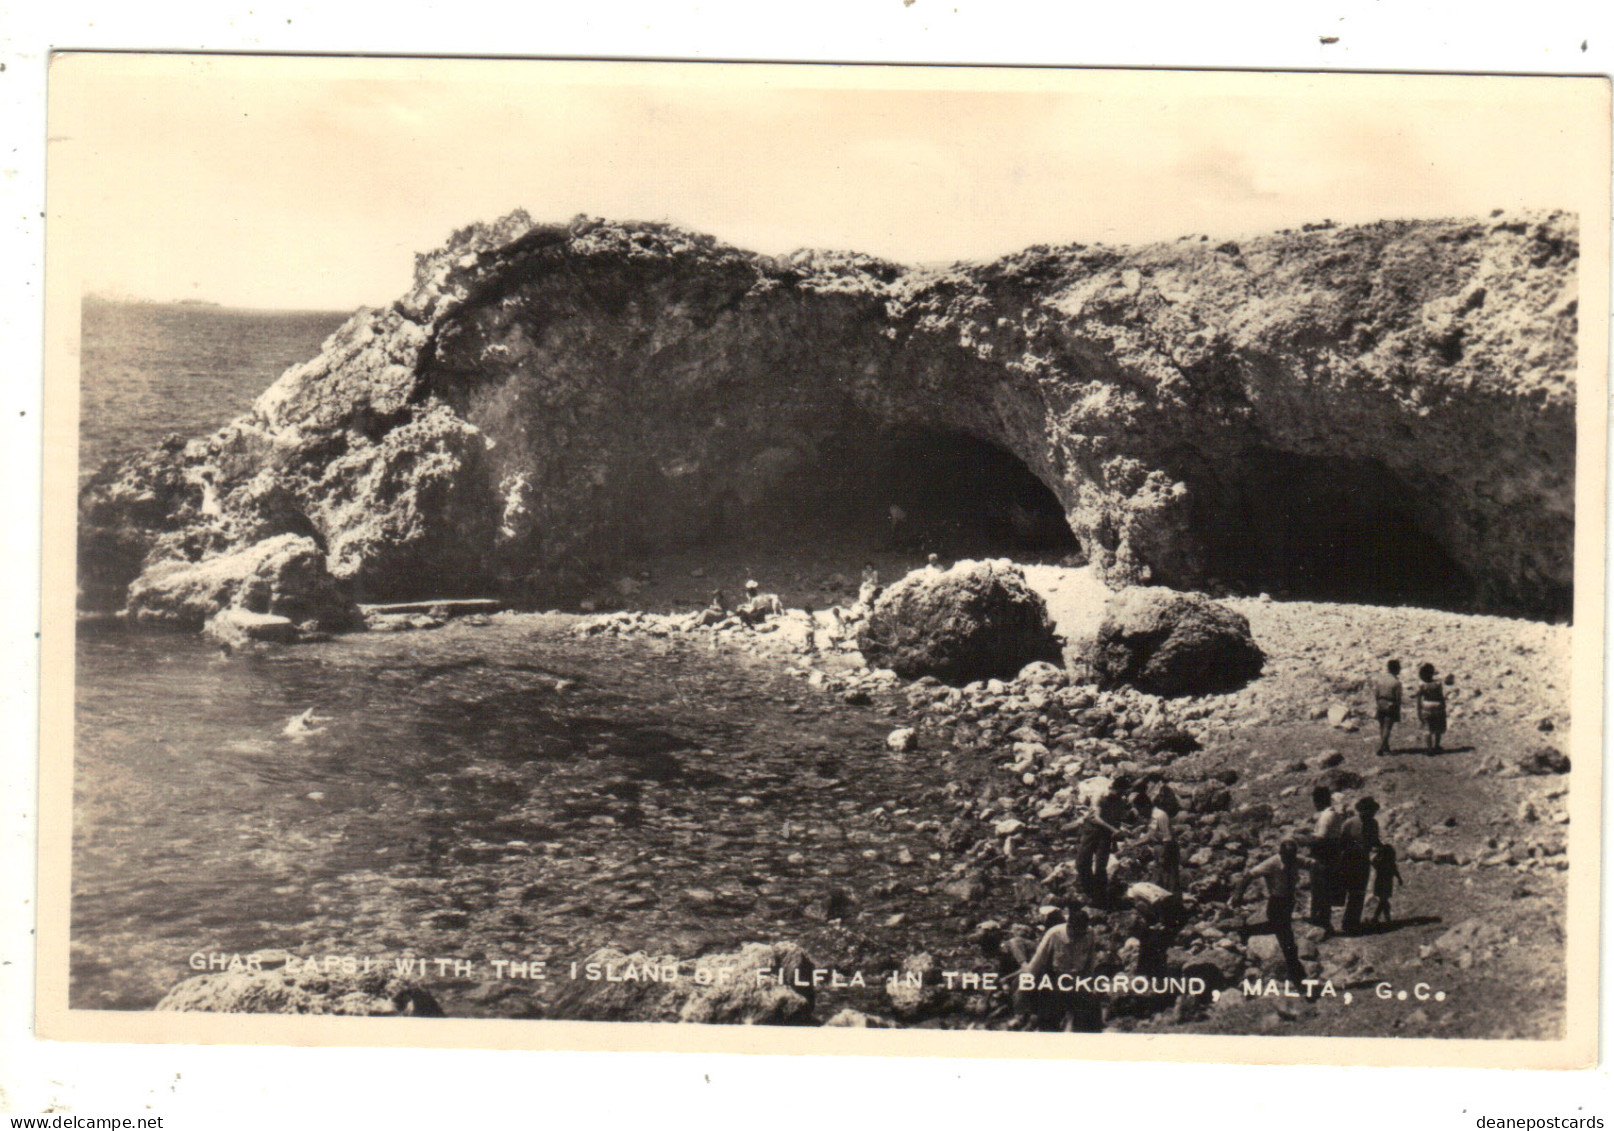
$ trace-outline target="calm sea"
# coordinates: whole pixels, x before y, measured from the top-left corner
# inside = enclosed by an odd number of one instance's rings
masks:
[[[487,979],[488,962],[541,957],[560,968],[602,945],[682,956],[790,937],[844,970],[895,959],[963,936],[939,885],[949,877],[920,821],[950,819],[928,755],[892,756],[885,748],[889,714],[829,698],[777,663],[717,650],[704,638],[576,639],[566,617],[535,617],[403,634],[362,634],[224,659],[200,637],[102,632],[79,637],[71,992],[76,1008],[146,1009],[191,972],[191,956],[281,948],[307,955],[451,958],[473,963],[479,973],[430,982],[451,1015],[530,1016],[541,1014],[548,988]],[[165,307],[86,309],[84,438],[97,457],[143,448],[170,431],[198,435],[245,407],[286,365],[312,356],[337,317]],[[833,921],[821,910],[830,899],[852,901]]]
[[[347,319],[347,313],[256,311],[188,304],[126,303],[89,299],[82,305],[81,342],[80,484],[110,459],[149,449],[171,432],[190,438],[208,433],[240,414],[288,367],[316,356],[324,339]]]

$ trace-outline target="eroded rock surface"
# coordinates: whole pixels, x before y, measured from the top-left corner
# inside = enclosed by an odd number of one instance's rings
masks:
[[[197,562],[287,533],[313,537],[361,601],[464,594],[547,597],[608,575],[612,562],[656,547],[766,528],[793,531],[806,510],[859,521],[904,500],[884,497],[905,471],[923,480],[925,443],[964,439],[1010,456],[1048,489],[1095,566],[1110,583],[1265,588],[1328,598],[1401,599],[1561,614],[1571,600],[1578,234],[1575,217],[1555,213],[1330,227],[1219,245],[1189,239],[1141,248],[1036,247],[989,264],[917,270],[849,254],[754,255],[672,227],[587,220],[539,226],[520,213],[463,231],[418,263],[414,289],[387,309],[358,311],[314,360],[286,372],[247,413],[218,432],[103,469],[84,490],[80,520],[82,597],[87,607],[121,607],[131,581],[172,561]],[[946,532],[945,499],[903,510],[909,531]],[[1008,525],[1031,532],[1038,516],[1013,514]]]
[[[326,568],[326,556],[311,538],[287,534],[260,541],[246,548],[197,561],[161,560],[152,565],[128,588],[128,610],[134,620],[141,624],[186,629],[199,629],[221,612],[235,610],[284,618],[293,624],[306,623],[323,630],[342,630],[357,624],[357,608]],[[262,622],[250,616],[241,619],[242,636],[253,636],[249,623],[262,628]]]

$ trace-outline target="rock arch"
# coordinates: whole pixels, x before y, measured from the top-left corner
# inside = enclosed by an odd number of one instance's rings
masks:
[[[523,215],[468,229],[418,263],[415,288],[386,310],[358,312],[315,359],[286,373],[246,415],[214,435],[107,468],[84,492],[80,524],[83,591],[115,598],[142,567],[164,558],[206,556],[282,533],[289,516],[324,540],[333,572],[370,598],[472,590],[519,579],[535,595],[639,548],[751,521],[814,480],[845,478],[849,453],[909,451],[977,443],[980,459],[1010,458],[1050,491],[1075,538],[1111,584],[1284,586],[1298,594],[1415,600],[1544,615],[1567,613],[1573,590],[1577,234],[1575,217],[1552,213],[1288,232],[1234,244],[1183,241],[1130,250],[1099,247],[1034,248],[989,264],[915,270],[847,253],[757,256],[666,225],[578,221],[537,226]],[[213,484],[208,506],[193,487]]]

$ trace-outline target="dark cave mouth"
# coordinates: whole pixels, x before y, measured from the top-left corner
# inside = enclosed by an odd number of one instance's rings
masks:
[[[708,539],[722,541],[741,531],[751,538],[783,539],[832,537],[906,554],[935,554],[944,559],[1009,557],[1022,561],[1066,561],[1080,555],[1081,545],[1069,527],[1060,499],[1019,458],[998,445],[960,432],[908,428],[857,430],[820,440],[815,457],[778,481],[760,500],[746,508],[732,499],[721,506],[717,521],[707,524]]]
[[[1192,489],[1194,526],[1205,552],[1205,577],[1232,588],[1296,598],[1369,604],[1404,604],[1457,609],[1470,607],[1476,595],[1474,582],[1440,545],[1420,511],[1426,511],[1416,493],[1392,471],[1375,460],[1316,457],[1254,447],[1217,466],[1202,465],[1185,476]]]

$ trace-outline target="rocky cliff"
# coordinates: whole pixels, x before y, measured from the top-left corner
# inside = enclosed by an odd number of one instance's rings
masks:
[[[414,289],[386,309],[358,311],[313,360],[287,371],[244,416],[215,433],[100,470],[80,498],[80,583],[86,606],[121,607],[133,579],[163,562],[204,560],[286,533],[315,538],[331,570],[360,600],[483,593],[547,600],[633,555],[692,540],[807,530],[813,521],[862,522],[899,502],[912,525],[948,529],[950,500],[969,495],[978,509],[1035,510],[998,471],[1012,469],[1045,494],[1107,580],[1431,603],[1563,614],[1572,596],[1577,230],[1574,216],[1535,214],[1288,231],[1236,244],[1192,238],[1143,248],[1036,247],[989,264],[915,270],[853,254],[755,255],[670,226],[592,220],[541,226],[521,214],[458,232],[445,247],[418,259]],[[996,484],[966,483],[974,468],[993,468]]]

